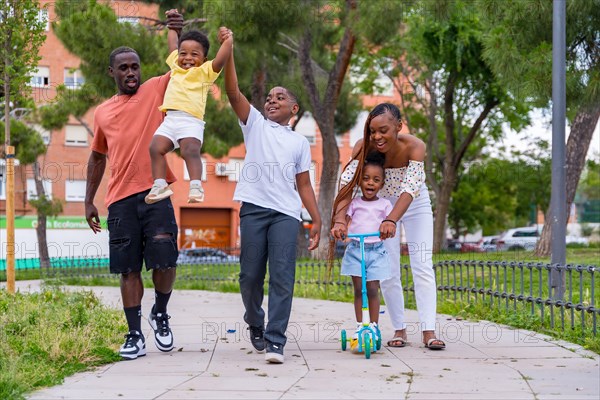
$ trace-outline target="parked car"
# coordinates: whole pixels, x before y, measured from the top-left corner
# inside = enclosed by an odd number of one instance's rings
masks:
[[[446,251],[451,252],[471,253],[476,252],[483,252],[482,248],[480,247],[478,243],[468,242],[461,242],[457,240],[453,239],[447,239]]]
[[[480,247],[483,251],[488,252],[493,252],[498,250],[498,243],[499,236],[485,236],[481,239],[480,246]]]
[[[523,227],[510,229],[503,233],[497,241],[498,251],[515,250],[534,250],[540,235],[537,227],[533,226],[534,227]]]
[[[206,264],[229,263],[235,263],[239,262],[239,257],[237,256],[230,255],[219,249],[204,247],[199,248],[192,248],[180,250],[177,262],[179,264]]]

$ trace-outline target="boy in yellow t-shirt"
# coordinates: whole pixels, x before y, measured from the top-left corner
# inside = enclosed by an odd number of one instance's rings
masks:
[[[155,133],[150,146],[150,153],[154,183],[150,192],[145,198],[146,203],[151,204],[164,199],[173,194],[166,181],[166,164],[165,155],[180,146],[182,156],[185,160],[190,178],[190,186],[188,203],[196,203],[204,201],[204,191],[201,185],[202,165],[200,154],[204,132],[204,115],[208,92],[224,66],[232,50],[232,35],[227,29],[220,29],[223,41],[214,60],[206,61],[209,48],[209,39],[199,31],[186,31],[177,41],[177,33],[171,29],[168,34],[169,48],[171,52],[166,61],[171,69],[170,80],[160,110],[166,113],[165,119]],[[177,10],[168,10],[166,16]]]

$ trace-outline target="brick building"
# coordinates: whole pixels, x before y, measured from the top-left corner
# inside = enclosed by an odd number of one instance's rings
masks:
[[[218,247],[235,247],[239,245],[239,204],[231,200],[241,169],[245,152],[244,144],[232,148],[226,156],[219,159],[203,154],[204,170],[203,183],[206,193],[205,201],[200,204],[187,204],[188,178],[183,159],[174,154],[168,154],[168,163],[179,181],[171,186],[174,191],[172,199],[178,224],[180,228],[179,247],[195,247],[208,245]],[[62,199],[64,206],[62,219],[81,222],[70,225],[82,230],[84,219],[85,178],[91,138],[85,125],[92,129],[94,109],[90,109],[80,121],[72,118],[63,129],[41,133],[49,147],[47,154],[41,158],[42,176],[46,179],[45,189],[52,197]],[[78,69],[80,60],[65,49],[48,24],[46,40],[40,51],[41,61],[31,80],[34,99],[39,106],[50,101],[56,96],[56,86],[63,83],[74,90],[85,80]],[[34,219],[35,211],[26,200],[36,194],[31,166],[18,166],[16,170],[15,184],[16,188],[15,213],[17,220],[25,221]],[[311,144],[312,161],[311,178],[317,195],[322,152],[322,141],[315,121],[309,115],[302,118],[295,130],[306,136]],[[136,23],[136,16],[158,18],[158,6],[125,0],[108,2],[122,21]],[[366,113],[362,113],[354,129],[339,138],[340,158],[344,162],[349,159],[352,145],[362,134]],[[96,204],[103,222],[108,214],[103,202],[106,192],[109,171],[108,167],[105,176],[96,196]],[[390,89],[386,95],[365,98],[365,106],[370,107],[380,101],[399,102],[394,96],[394,91]],[[50,21],[56,19],[51,0],[41,0],[42,16]],[[0,189],[0,210],[5,211],[5,190],[3,180]],[[205,134],[210,135],[210,126]],[[17,224],[17,228],[24,226]]]

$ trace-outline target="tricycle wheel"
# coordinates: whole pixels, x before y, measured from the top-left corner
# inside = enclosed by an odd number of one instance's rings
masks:
[[[371,354],[371,349],[372,343],[371,338],[368,332],[366,332],[363,337],[363,346],[364,352],[366,359],[369,359]]]
[[[347,346],[347,339],[346,330],[341,330],[341,347],[343,351],[345,351]]]

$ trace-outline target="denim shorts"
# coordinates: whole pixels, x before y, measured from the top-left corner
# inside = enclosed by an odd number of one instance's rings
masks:
[[[169,198],[149,205],[143,201],[149,190],[122,199],[109,206],[107,222],[109,235],[110,272],[122,274],[141,271],[144,261],[147,269],[175,268],[178,255],[177,242],[178,230],[173,207]],[[167,236],[158,238],[155,236]]]
[[[364,247],[365,253],[366,281],[379,281],[384,280],[390,277],[390,266],[388,254],[382,241],[372,243],[365,243]],[[346,247],[342,261],[341,274],[361,277],[361,257],[360,242],[356,240],[351,240]]]

